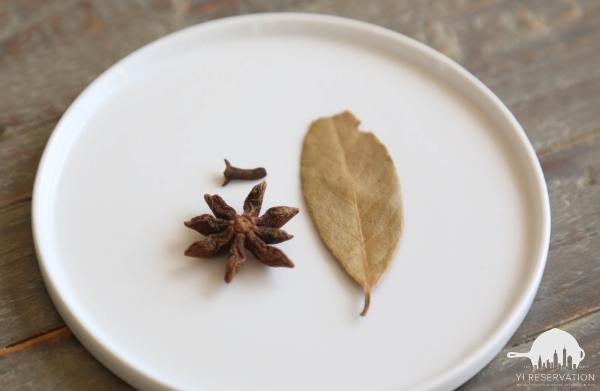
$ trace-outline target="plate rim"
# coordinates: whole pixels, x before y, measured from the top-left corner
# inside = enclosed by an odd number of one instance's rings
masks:
[[[412,50],[414,54],[428,58],[432,63],[457,74],[487,100],[508,124],[513,133],[512,148],[519,147],[522,155],[518,160],[525,164],[534,183],[527,185],[532,198],[538,201],[536,215],[539,220],[540,238],[536,237],[539,246],[532,252],[532,269],[520,288],[521,292],[513,302],[505,318],[483,342],[466,357],[443,372],[410,389],[415,391],[436,390],[451,390],[461,385],[485,367],[501,350],[522,322],[529,310],[539,287],[547,258],[550,239],[550,208],[549,197],[542,169],[534,150],[523,129],[511,112],[487,86],[455,61],[418,41],[395,31],[369,23],[338,16],[308,13],[287,12],[238,15],[196,24],[166,35],[139,48],[111,66],[90,83],[70,105],[55,127],[45,147],[37,170],[32,197],[32,228],[34,244],[40,270],[47,290],[60,315],[76,337],[95,358],[126,382],[139,389],[162,390],[174,390],[173,384],[129,362],[128,358],[105,345],[93,331],[79,319],[73,305],[57,283],[61,277],[58,270],[53,270],[53,259],[56,252],[47,221],[53,218],[43,215],[45,208],[53,209],[54,194],[49,198],[45,196],[50,169],[61,170],[53,161],[56,150],[62,147],[60,137],[68,131],[69,122],[77,115],[77,111],[85,110],[85,100],[99,91],[111,78],[118,77],[122,67],[126,69],[140,57],[162,46],[166,46],[194,31],[225,28],[247,23],[259,24],[292,22],[308,25],[316,23],[326,24],[337,28],[355,30],[362,34],[374,34],[393,41],[404,50]],[[415,61],[404,54],[405,59],[419,66]],[[478,105],[488,118],[489,113]],[[506,130],[502,129],[501,134],[507,134]],[[426,70],[435,74],[433,69]]]

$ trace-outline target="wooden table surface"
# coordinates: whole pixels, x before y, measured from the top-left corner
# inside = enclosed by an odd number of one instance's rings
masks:
[[[31,194],[37,166],[48,137],[67,107],[94,78],[132,51],[160,37],[190,25],[238,14],[272,11],[296,11],[332,14],[367,21],[405,34],[435,48],[461,64],[493,90],[519,120],[537,152],[548,186],[552,211],[552,234],[549,255],[541,285],[529,314],[505,348],[484,369],[459,389],[464,390],[512,389],[517,383],[516,373],[523,372],[523,360],[507,360],[507,351],[528,352],[535,337],[556,326],[572,334],[587,353],[583,363],[586,373],[595,373],[600,388],[600,105],[600,1],[552,0],[262,0],[3,0],[0,7],[0,390],[129,390],[133,389],[106,369],[76,340],[53,306],[41,278],[33,245],[31,226]]]

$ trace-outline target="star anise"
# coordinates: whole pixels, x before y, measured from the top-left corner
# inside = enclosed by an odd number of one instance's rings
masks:
[[[270,208],[259,218],[260,211],[267,184],[265,180],[252,188],[244,203],[244,213],[240,215],[219,196],[206,194],[204,198],[215,217],[205,214],[195,217],[191,220],[183,223],[188,227],[208,237],[204,240],[196,241],[184,252],[186,256],[201,258],[210,258],[229,251],[226,267],[225,282],[231,282],[245,263],[246,259],[246,249],[250,251],[259,261],[268,266],[293,268],[294,264],[282,251],[267,245],[284,242],[294,237],[280,228],[284,225],[299,212],[298,208],[282,206]]]

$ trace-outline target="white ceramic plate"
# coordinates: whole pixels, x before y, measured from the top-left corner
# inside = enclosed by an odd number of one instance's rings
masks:
[[[446,57],[413,40],[383,28],[336,17],[296,14],[266,14],[231,18],[199,25],[158,40],[124,59],[98,78],[71,106],[54,131],[41,162],[35,186],[33,208],[35,241],[45,282],[57,308],[80,341],[111,370],[141,390],[346,390],[450,390],[467,380],[494,357],[520,324],[531,304],[543,270],[549,238],[549,207],[544,180],[534,153],[522,129],[504,105],[474,77]],[[395,162],[403,189],[405,231],[398,257],[386,278],[374,291],[368,317],[358,317],[363,305],[362,291],[344,272],[319,239],[300,193],[299,164],[302,141],[311,121],[349,109],[387,146]],[[239,210],[253,183],[234,182],[222,189],[223,157],[240,167],[266,166],[269,186],[262,209],[278,205],[298,206],[303,211],[284,228],[296,237],[280,246],[296,264],[296,269],[270,269],[251,258],[231,285],[223,284],[224,257],[205,261],[182,256],[185,248],[201,236],[183,226],[183,220],[209,212],[202,195],[218,193]]]

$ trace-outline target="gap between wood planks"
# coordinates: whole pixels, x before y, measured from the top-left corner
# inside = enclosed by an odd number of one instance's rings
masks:
[[[593,139],[600,136],[600,129],[596,129],[596,130],[586,133],[558,143],[549,147],[542,149],[536,152],[537,156],[540,157],[548,154],[554,152],[577,145]]]
[[[580,313],[569,318],[552,324],[544,328],[540,331],[529,335],[524,337],[520,341],[510,345],[505,346],[505,348],[513,348],[532,341],[534,340],[542,333],[557,327],[576,322],[596,313],[600,312],[600,307],[598,307],[586,312]]]
[[[0,351],[0,357],[18,353],[44,346],[54,345],[62,340],[72,336],[71,330],[66,325],[62,325],[43,332],[10,344]]]
[[[12,201],[5,205],[0,205],[0,215],[6,212],[7,212],[14,210],[17,206],[18,208],[18,204],[30,202],[32,201],[32,195],[30,194],[26,196]]]
[[[53,345],[73,335],[70,329],[65,324],[46,331],[7,345],[3,350],[0,350],[0,357],[18,353],[45,346]],[[525,337],[518,342],[504,348],[510,349],[535,340],[540,334],[553,328],[566,325],[565,324],[576,322],[596,313],[600,312],[600,307],[551,325],[535,333]]]
[[[239,13],[238,12],[237,8],[234,3],[233,0],[225,0],[223,1],[226,7],[230,9],[230,11],[234,13],[235,14]]]
[[[62,114],[48,117],[37,120],[33,120],[21,122],[17,121],[11,121],[0,123],[0,136],[10,127],[25,127],[25,129],[19,130],[20,134],[24,134],[37,129],[41,127],[54,122],[58,123],[64,113]]]

